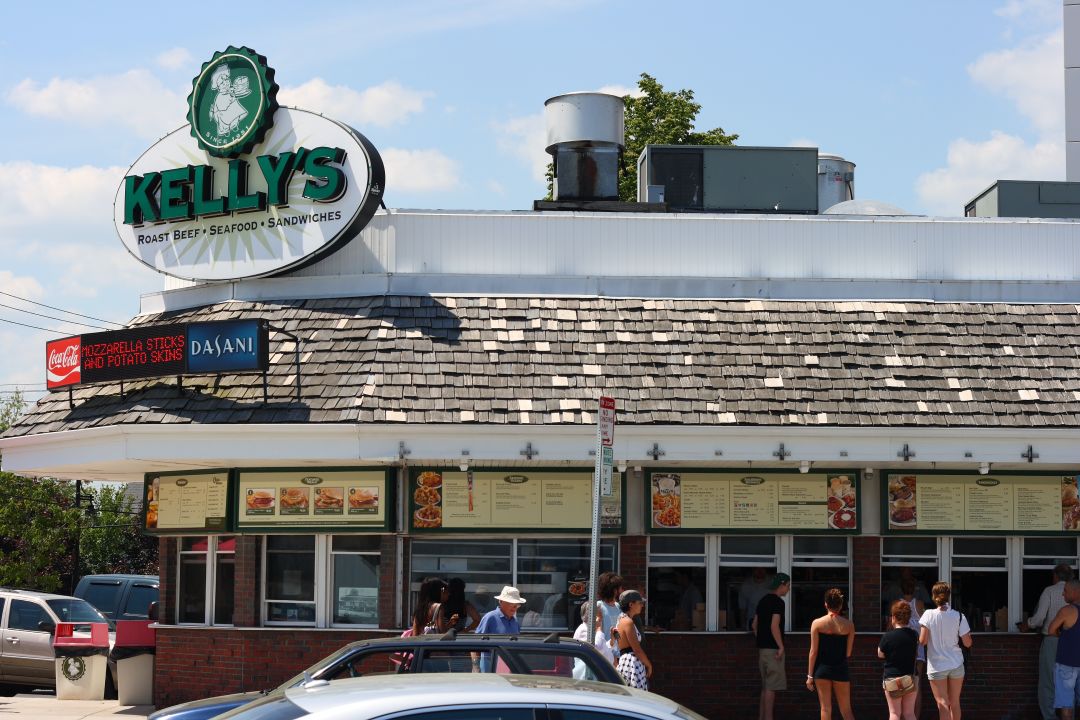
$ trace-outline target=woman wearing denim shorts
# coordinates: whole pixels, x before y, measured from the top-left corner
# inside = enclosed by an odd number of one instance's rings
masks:
[[[960,648],[961,643],[969,649],[972,645],[971,630],[966,618],[961,612],[948,606],[952,590],[946,582],[938,582],[932,587],[931,596],[936,607],[925,611],[920,619],[920,643],[926,646],[927,674],[939,712],[940,720],[959,720],[961,713],[959,701],[965,673],[963,653]]]

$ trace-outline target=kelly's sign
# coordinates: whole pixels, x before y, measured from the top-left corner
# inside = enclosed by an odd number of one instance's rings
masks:
[[[275,275],[313,262],[341,247],[360,232],[379,207],[385,182],[382,160],[373,145],[356,130],[312,112],[278,106],[274,70],[267,65],[266,58],[245,47],[229,47],[204,64],[188,98],[188,123],[156,143],[134,163],[118,189],[114,209],[115,226],[124,245],[137,259],[160,272],[192,280],[224,280]]]
[[[263,319],[150,326],[76,336],[48,342],[46,347],[47,387],[51,390],[77,385],[173,375],[225,372],[265,372],[268,367],[268,325]]]

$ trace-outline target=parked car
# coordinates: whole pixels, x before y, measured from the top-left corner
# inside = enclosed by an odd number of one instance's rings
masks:
[[[403,638],[399,637],[358,641],[345,646],[279,686],[276,690],[283,690],[315,681],[327,681],[350,677],[436,673],[470,673],[469,682],[479,674],[510,674],[580,677],[605,683],[623,685],[622,679],[610,661],[589,644],[551,634],[547,636],[519,636],[458,634],[452,631],[445,634]],[[276,691],[267,690],[221,696],[190,702],[160,710],[149,716],[149,720],[207,720]]]
[[[53,635],[58,622],[86,623],[102,623],[108,621],[98,610],[84,600],[68,596],[6,588],[0,588],[0,683],[8,693],[19,687],[55,687],[55,656],[52,644]],[[115,666],[110,666],[109,681],[115,689]],[[113,638],[110,633],[110,645]]]
[[[220,720],[296,720],[472,720],[705,720],[702,716],[662,696],[623,686],[555,677],[485,674],[474,676],[464,683],[451,675],[414,675],[353,678],[331,683],[319,681],[273,693],[253,703],[221,716]]]
[[[158,602],[159,592],[159,577],[150,575],[110,574],[84,576],[79,582],[74,592],[75,597],[84,599],[95,607],[111,621],[120,620],[148,620],[150,604]]]

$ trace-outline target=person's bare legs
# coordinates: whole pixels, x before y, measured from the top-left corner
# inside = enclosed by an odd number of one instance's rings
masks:
[[[773,716],[775,701],[775,691],[762,689],[759,702],[759,720],[773,720]]]
[[[893,698],[886,690],[884,693],[889,711],[889,720],[902,720],[903,710],[903,700],[906,698]]]
[[[814,683],[817,693],[819,701],[819,714],[820,720],[831,720],[832,712],[832,692],[833,682],[829,680],[819,678],[815,678]]]
[[[951,720],[961,720],[961,715],[960,698],[964,677],[959,678],[952,678],[948,679],[948,696],[951,715]]]
[[[851,708],[850,689],[850,682],[846,682],[834,681],[832,684],[838,707],[843,720],[854,720],[853,712]]]
[[[902,698],[902,720],[917,720],[918,716],[917,705],[917,693],[910,693]]]
[[[941,680],[930,680],[931,689],[935,699],[939,713],[940,720],[953,720],[952,718],[949,700],[949,692],[948,690],[949,682],[948,678]]]

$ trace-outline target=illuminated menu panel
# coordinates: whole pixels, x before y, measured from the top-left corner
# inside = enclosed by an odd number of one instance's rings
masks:
[[[239,471],[237,487],[237,528],[267,530],[309,528],[314,529],[330,527],[343,528],[388,529],[388,519],[392,514],[392,501],[388,494],[388,472],[383,469],[327,469],[312,468],[301,470],[269,470]]]
[[[145,512],[144,519],[144,528],[148,533],[163,534],[186,532],[225,532],[228,528],[229,471],[195,471],[188,473],[155,474],[146,476],[144,483]]]

